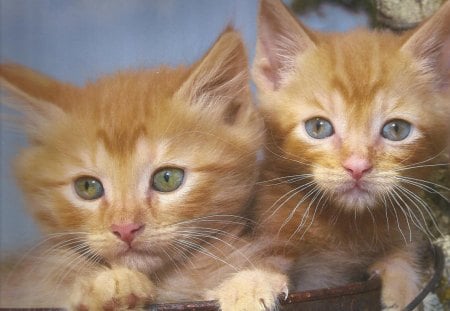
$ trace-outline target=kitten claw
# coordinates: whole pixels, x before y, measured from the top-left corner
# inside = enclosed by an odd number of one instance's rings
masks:
[[[284,288],[283,288],[281,293],[280,296],[284,295],[284,297],[282,297],[283,302],[284,301],[287,300],[287,299],[289,295],[289,290],[287,285],[286,283]]]
[[[368,278],[368,280],[371,280],[375,278],[380,278],[381,275],[379,270],[375,270],[371,271],[371,273]]]
[[[278,300],[281,301],[286,301],[288,298],[289,294],[289,290],[287,284],[285,284],[285,285],[281,290],[278,296]]]

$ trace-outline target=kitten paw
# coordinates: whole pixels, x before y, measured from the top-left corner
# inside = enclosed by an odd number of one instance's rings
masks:
[[[404,309],[415,297],[419,291],[417,287],[413,284],[408,284],[405,282],[397,282],[394,284],[387,284],[383,286],[382,291],[382,311],[399,311]]]
[[[225,281],[214,290],[209,293],[210,298],[218,300],[222,311],[254,311],[275,310],[278,305],[278,298],[281,293],[286,298],[288,294],[288,278],[283,274],[255,269],[243,271],[237,273],[229,279]]]
[[[382,305],[382,310],[387,311],[395,311],[403,310],[416,296],[419,292],[418,282],[419,278],[417,273],[412,265],[402,258],[387,258],[375,264],[370,271],[375,274],[380,276],[382,281],[381,301]]]
[[[113,268],[113,269],[101,271],[90,279],[85,279],[77,280],[70,298],[70,309],[82,311],[93,310],[112,310],[137,309],[142,308],[153,300],[155,289],[153,283],[142,273],[125,268]]]

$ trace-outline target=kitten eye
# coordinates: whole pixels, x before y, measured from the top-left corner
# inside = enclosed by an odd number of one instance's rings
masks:
[[[156,190],[162,192],[170,192],[174,191],[180,187],[183,181],[184,177],[184,170],[177,168],[162,168],[156,172],[153,176],[152,181],[152,187]]]
[[[315,139],[323,139],[331,136],[334,134],[334,130],[332,125],[331,122],[323,118],[317,117],[310,119],[305,122],[305,128],[308,135]]]
[[[409,122],[399,119],[395,119],[386,123],[383,127],[381,133],[382,136],[387,139],[393,141],[399,141],[403,140],[409,136],[411,129],[411,125]]]
[[[74,185],[75,190],[79,197],[86,200],[94,200],[99,198],[103,196],[104,192],[103,186],[101,182],[97,179],[93,177],[88,176],[84,176],[75,180]]]

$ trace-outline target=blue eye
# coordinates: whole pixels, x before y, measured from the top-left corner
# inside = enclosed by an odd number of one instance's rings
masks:
[[[323,118],[317,117],[313,117],[315,118],[310,119],[305,122],[305,128],[308,135],[315,139],[323,139],[332,136],[334,133],[334,129],[330,121],[327,120]]]
[[[383,127],[381,133],[382,136],[387,139],[393,141],[400,141],[406,139],[409,135],[411,131],[411,125],[409,122],[399,119],[395,119],[386,123]]]
[[[88,176],[84,176],[75,180],[74,185],[75,190],[78,196],[85,200],[94,200],[99,198],[104,195],[104,191],[102,183],[97,179],[93,177]]]

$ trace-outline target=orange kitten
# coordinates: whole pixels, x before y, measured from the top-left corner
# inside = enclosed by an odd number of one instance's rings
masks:
[[[293,272],[296,290],[341,285],[351,281],[363,279],[366,274],[379,273],[383,283],[382,297],[385,308],[399,310],[405,307],[417,294],[420,277],[419,259],[422,251],[422,233],[428,234],[425,218],[430,212],[426,204],[416,193],[422,190],[435,192],[427,178],[433,167],[439,166],[439,157],[446,147],[450,121],[450,99],[448,91],[450,82],[450,2],[446,2],[438,13],[413,32],[400,36],[387,32],[356,30],[345,33],[321,33],[310,30],[297,20],[279,0],[262,0],[259,17],[257,50],[253,70],[253,77],[257,86],[260,105],[269,133],[265,170],[262,180],[268,183],[257,204],[263,219],[260,232],[269,236],[278,236],[290,252],[288,259],[297,258]]]
[[[175,301],[179,299],[206,299],[206,290],[218,285],[222,277],[202,276],[204,284],[193,282],[189,288],[173,286],[158,296],[157,290],[176,277],[175,284],[198,263],[193,257],[203,258],[199,265],[231,265],[225,255],[236,249],[232,246],[249,228],[247,217],[258,172],[256,155],[262,143],[263,125],[251,100],[248,84],[247,56],[240,36],[232,30],[226,30],[201,60],[189,68],[165,68],[122,71],[102,78],[81,88],[60,82],[19,65],[3,64],[0,68],[1,85],[12,97],[2,99],[24,115],[23,125],[31,144],[20,152],[16,165],[18,180],[27,198],[28,208],[47,235],[43,246],[33,251],[7,278],[2,275],[1,306],[66,307],[82,310],[89,309],[137,307],[151,301]],[[243,256],[237,253],[238,261],[244,262]]]

